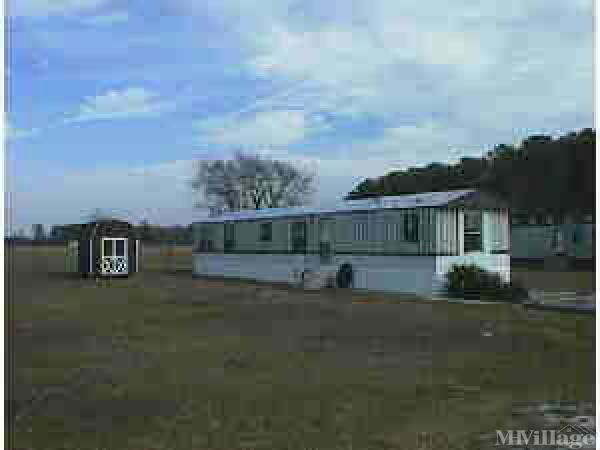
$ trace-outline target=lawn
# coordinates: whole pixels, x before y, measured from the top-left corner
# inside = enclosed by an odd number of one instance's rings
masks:
[[[557,272],[547,271],[537,267],[517,267],[512,269],[511,274],[513,280],[521,282],[524,286],[530,289],[536,289],[548,291],[591,291],[595,290],[595,272],[589,271],[574,270]]]
[[[8,390],[10,449],[132,450],[146,449],[274,449],[403,449],[432,448],[494,448],[480,436],[515,426],[513,411],[517,403],[556,400],[592,400],[594,396],[594,318],[541,311],[532,315],[509,305],[462,305],[427,301],[399,295],[333,290],[307,292],[283,286],[237,281],[195,279],[191,278],[189,248],[171,252],[150,248],[143,251],[143,272],[127,279],[102,281],[80,279],[64,273],[64,256],[60,248],[15,248],[7,250],[7,326],[10,378]],[[484,337],[481,329],[491,323],[493,335]]]

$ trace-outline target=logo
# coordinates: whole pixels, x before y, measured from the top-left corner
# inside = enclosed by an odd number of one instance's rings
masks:
[[[547,446],[570,449],[595,448],[596,438],[596,432],[582,425],[569,424],[558,430],[551,430],[547,429],[537,430],[496,430],[496,446],[514,446],[518,447],[529,446]]]

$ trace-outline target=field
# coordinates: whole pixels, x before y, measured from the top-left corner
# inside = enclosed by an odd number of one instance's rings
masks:
[[[495,448],[489,437],[498,429],[528,428],[536,424],[537,416],[513,414],[522,405],[553,401],[591,401],[594,397],[594,317],[550,312],[529,312],[511,305],[464,305],[422,300],[407,296],[336,290],[306,292],[286,286],[191,278],[189,249],[168,252],[149,248],[142,253],[143,272],[123,280],[84,280],[66,274],[62,248],[7,248],[7,329],[10,377],[7,392],[10,445],[12,449],[143,450],[155,449],[296,450],[459,448],[474,449]]]
[[[546,271],[539,265],[523,265],[512,268],[512,279],[520,282],[529,289],[539,289],[547,291],[595,291],[595,275],[594,271],[576,270],[561,272]]]

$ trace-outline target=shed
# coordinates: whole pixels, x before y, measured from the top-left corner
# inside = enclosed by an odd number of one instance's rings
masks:
[[[68,242],[68,250],[71,268],[83,276],[89,276],[93,275],[106,277],[119,276],[128,276],[139,270],[139,258],[140,244],[134,233],[132,225],[128,222],[117,220],[100,220],[78,225],[80,234],[79,240]]]

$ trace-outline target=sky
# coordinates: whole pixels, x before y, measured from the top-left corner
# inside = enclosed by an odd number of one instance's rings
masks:
[[[593,0],[416,1],[392,0],[7,0],[5,77],[7,102],[5,156],[7,229],[30,228],[32,223],[53,224],[83,222],[96,207],[137,223],[144,219],[164,225],[187,224],[203,215],[189,186],[196,160],[226,158],[239,149],[290,161],[317,173],[318,184],[313,203],[321,206],[339,200],[363,179],[415,165],[457,161],[461,156],[479,156],[501,143],[516,143],[530,134],[557,134],[593,126]]]

